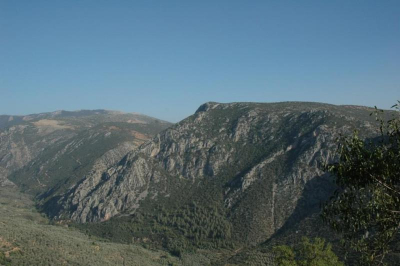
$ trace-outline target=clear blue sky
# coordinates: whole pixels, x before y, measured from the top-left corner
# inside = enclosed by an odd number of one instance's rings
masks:
[[[400,98],[400,0],[328,1],[163,1],[112,1],[0,0],[0,114],[25,114],[59,110],[94,109],[98,108],[138,112],[175,122],[193,113],[199,105],[207,101],[227,102],[240,101],[275,102],[280,101],[314,101],[338,104],[355,104],[388,108]]]

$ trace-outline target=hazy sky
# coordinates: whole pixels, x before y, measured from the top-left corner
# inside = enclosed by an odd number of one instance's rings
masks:
[[[388,108],[400,98],[400,0],[344,1],[215,1],[117,1],[86,0],[82,1],[0,0],[0,114],[25,114],[58,110],[95,109],[109,109],[138,112],[175,122],[193,113],[200,104],[209,101],[225,102],[242,101],[272,102],[281,101],[313,101],[341,104],[367,105]]]

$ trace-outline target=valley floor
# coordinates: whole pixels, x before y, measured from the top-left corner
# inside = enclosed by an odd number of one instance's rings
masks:
[[[167,252],[149,250],[137,245],[126,245],[102,241],[86,235],[78,230],[60,225],[50,225],[47,219],[41,216],[36,210],[33,203],[26,195],[22,194],[14,189],[6,188],[0,188],[0,265],[119,265],[170,265],[181,264],[180,259],[170,256]]]
[[[253,251],[235,250],[198,250],[193,253],[184,253],[180,258],[173,256],[166,251],[147,248],[137,244],[124,244],[111,242],[104,239],[88,235],[78,229],[64,225],[56,225],[50,224],[48,219],[44,217],[37,211],[31,198],[27,195],[20,192],[15,188],[5,187],[0,187],[0,265],[25,265],[29,266],[40,265],[139,265],[237,265],[254,265],[253,261],[266,262],[263,253]]]

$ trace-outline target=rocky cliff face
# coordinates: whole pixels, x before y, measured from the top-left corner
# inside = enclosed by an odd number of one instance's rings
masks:
[[[57,219],[70,219],[80,222],[103,221],[120,214],[132,213],[152,204],[165,205],[169,202],[184,204],[195,201],[204,205],[215,204],[221,207],[227,221],[232,224],[234,238],[251,243],[258,243],[267,239],[290,221],[303,218],[318,207],[321,200],[327,197],[333,188],[328,178],[318,168],[319,161],[331,160],[336,146],[336,139],[341,133],[348,134],[357,129],[365,136],[374,136],[377,132],[375,122],[369,115],[373,110],[364,107],[340,106],[312,103],[278,103],[274,104],[242,103],[223,104],[215,103],[208,103],[201,106],[195,114],[155,136],[152,140],[141,145],[139,149],[130,152],[119,161],[116,155],[105,163],[95,163],[89,174],[82,180],[62,195],[51,200],[52,204],[47,207],[47,212]]]

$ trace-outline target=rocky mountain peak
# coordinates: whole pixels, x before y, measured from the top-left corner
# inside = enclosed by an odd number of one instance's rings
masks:
[[[195,114],[196,113],[203,112],[209,111],[207,110],[213,109],[219,105],[219,103],[215,102],[207,102],[203,104],[196,110]]]

